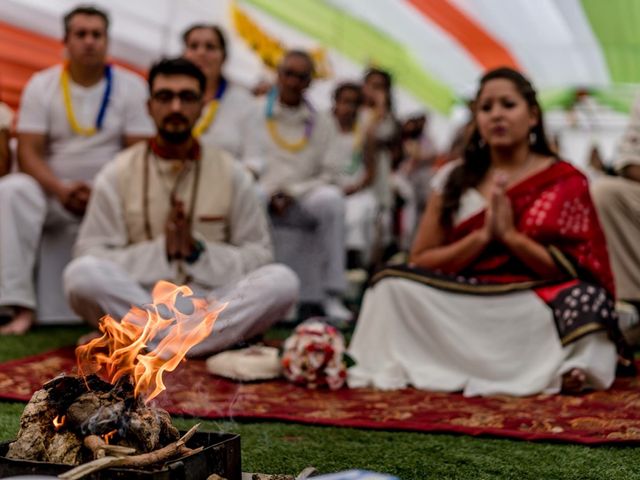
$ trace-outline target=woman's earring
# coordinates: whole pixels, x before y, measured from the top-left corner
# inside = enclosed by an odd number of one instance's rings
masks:
[[[533,131],[532,130],[529,134],[529,143],[530,145],[534,145],[536,143],[537,139],[537,134]]]
[[[478,141],[478,145],[480,148],[484,148],[486,145],[486,144],[485,140],[481,137]]]

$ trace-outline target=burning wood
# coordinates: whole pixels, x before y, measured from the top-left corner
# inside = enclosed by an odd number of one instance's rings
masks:
[[[153,290],[154,303],[144,308],[134,308],[119,322],[107,316],[101,319],[102,336],[76,349],[80,376],[60,376],[50,381],[34,394],[23,413],[17,439],[9,447],[7,458],[79,465],[64,478],[77,478],[97,470],[114,466],[141,467],[165,462],[174,457],[195,453],[184,444],[194,433],[197,426],[181,438],[166,411],[150,406],[150,401],[164,390],[163,373],[175,370],[191,348],[211,333],[215,320],[224,306],[212,311],[205,300],[196,298],[188,287],[177,287],[167,282],[159,282]]]
[[[17,459],[39,460],[55,463],[78,464],[94,459],[100,449],[106,452],[147,453],[163,447],[180,438],[177,429],[172,425],[168,413],[160,409],[146,406],[142,400],[133,396],[133,387],[124,380],[113,386],[93,375],[85,379],[75,376],[61,376],[47,383],[42,390],[35,393],[23,413],[17,440],[11,444],[7,457]]]
[[[152,452],[144,454],[132,456],[111,456],[98,458],[93,461],[79,466],[59,476],[59,478],[67,480],[75,480],[96,471],[115,466],[124,467],[137,468],[164,462],[177,455],[182,455],[194,453],[200,450],[192,450],[185,447],[186,443],[197,430],[199,424],[191,428],[183,437],[181,437],[178,441]]]

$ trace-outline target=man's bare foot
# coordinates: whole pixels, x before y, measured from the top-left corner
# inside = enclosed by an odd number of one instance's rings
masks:
[[[578,368],[574,368],[563,375],[562,380],[562,387],[561,392],[567,394],[576,394],[582,392],[585,388],[587,380],[586,373],[582,369]]]
[[[95,330],[83,335],[77,340],[76,345],[80,346],[85,344],[96,338],[98,338],[102,336],[102,335],[99,331]]]
[[[17,307],[11,320],[0,328],[0,335],[22,335],[28,332],[35,322],[35,316],[33,310],[21,307]]]

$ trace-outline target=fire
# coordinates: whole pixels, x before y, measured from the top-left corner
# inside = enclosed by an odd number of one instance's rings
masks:
[[[111,439],[114,437],[117,432],[117,430],[113,430],[109,432],[102,436],[103,439],[106,444],[110,444]]]
[[[210,334],[217,318],[227,304],[222,304],[212,308],[205,299],[193,297],[193,292],[188,286],[177,286],[165,281],[160,281],[155,286],[152,292],[153,303],[142,308],[133,307],[120,322],[107,315],[100,320],[100,329],[102,336],[91,341],[85,345],[77,347],[76,354],[80,374],[98,373],[113,384],[123,377],[128,377],[134,382],[134,396],[144,395],[146,404],[165,389],[162,377],[163,373],[175,370],[191,348],[200,342]],[[176,306],[177,301],[181,306],[182,312]]]
[[[65,423],[66,417],[63,415],[62,417],[58,416],[56,416],[53,420],[53,424],[56,431],[60,429]]]

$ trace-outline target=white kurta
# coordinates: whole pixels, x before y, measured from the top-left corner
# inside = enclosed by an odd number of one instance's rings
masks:
[[[501,295],[483,296],[448,292],[402,278],[388,278],[379,282],[366,292],[355,332],[348,350],[357,363],[348,371],[348,382],[351,387],[373,386],[384,389],[397,389],[411,385],[417,388],[436,391],[462,391],[466,396],[503,394],[520,396],[559,391],[563,374],[577,368],[584,370],[590,385],[599,389],[607,389],[614,381],[617,358],[616,348],[603,332],[589,335],[564,347],[560,344],[551,309],[531,290]],[[472,188],[462,197],[460,209],[453,222],[460,223],[484,207],[484,198]],[[451,167],[449,166],[434,179],[434,188],[440,192]]]
[[[38,310],[38,320],[45,322],[66,322],[73,316],[64,302],[60,278],[65,264],[70,258],[70,247],[75,238],[80,219],[63,208],[58,201],[47,195],[34,179],[22,173],[15,173],[0,179],[0,305],[20,306]],[[37,73],[30,79],[22,95],[17,127],[18,133],[47,135],[45,160],[57,177],[64,181],[80,180],[91,183],[97,171],[121,149],[124,136],[151,136],[154,131],[153,123],[146,112],[147,87],[143,79],[137,75],[118,67],[113,67],[113,81],[111,94],[102,129],[92,136],[80,136],[73,132],[66,116],[60,82],[61,66],[57,65]],[[83,87],[70,81],[70,92],[75,116],[79,124],[86,127],[94,124],[106,86],[104,78],[91,87]],[[38,274],[38,300],[44,300],[44,305],[37,306],[35,286],[33,280],[38,248],[42,249],[40,267],[45,271],[43,275]]]
[[[376,240],[376,219],[380,210],[380,202],[372,185],[368,187],[346,196],[345,201],[345,211],[346,245],[347,249],[361,252],[363,261],[368,262],[373,244]],[[331,114],[327,114],[331,119],[334,130],[333,139],[328,148],[328,157],[331,163],[332,182],[343,189],[361,181],[366,172],[362,156],[362,144],[361,137],[363,133],[361,124],[353,132],[343,132]]]
[[[227,151],[236,159],[247,163],[252,163],[248,159],[254,156],[259,156],[258,148],[255,144],[254,137],[246,133],[255,129],[259,113],[256,99],[250,92],[242,87],[228,82],[224,95],[219,103],[214,120],[198,139],[203,144],[221,148]],[[203,117],[207,113],[208,103],[203,110]]]
[[[294,269],[300,278],[302,287],[300,297],[304,302],[322,302],[331,294],[342,292],[346,286],[345,269],[345,214],[344,197],[340,189],[331,184],[332,171],[332,160],[329,156],[329,146],[333,140],[333,130],[327,117],[314,112],[303,104],[296,108],[289,108],[275,101],[273,112],[280,136],[288,142],[295,143],[305,136],[305,122],[313,118],[313,129],[307,144],[303,149],[293,152],[278,145],[268,132],[264,101],[261,107],[261,122],[255,134],[266,161],[259,181],[261,189],[268,198],[277,191],[283,191],[297,199],[296,208],[290,208],[283,218],[272,218],[274,225],[274,242],[276,259]],[[304,254],[293,248],[297,245],[304,245]]]
[[[256,140],[263,153],[264,164],[261,169],[260,184],[265,192],[269,195],[281,189],[295,197],[300,197],[311,191],[314,187],[330,183],[332,172],[332,160],[329,156],[328,147],[333,141],[333,130],[328,118],[324,115],[311,111],[307,106],[303,104],[295,108],[285,106],[276,101],[273,109],[273,113],[280,136],[288,142],[294,143],[305,137],[305,122],[312,118],[313,126],[311,135],[306,145],[303,149],[293,152],[279,146],[273,139],[268,131],[265,111],[265,100],[259,105],[260,119],[256,133]]]
[[[213,333],[190,352],[191,355],[211,354],[262,332],[281,318],[296,300],[299,286],[294,273],[285,266],[271,264],[272,253],[266,217],[255,192],[253,180],[244,168],[222,151],[203,147],[201,173],[193,224],[194,236],[205,244],[205,248],[198,260],[191,264],[181,260],[168,261],[166,254],[164,226],[169,209],[171,189],[162,184],[166,178],[178,178],[179,172],[173,169],[173,161],[150,156],[149,185],[151,239],[142,238],[145,222],[140,210],[142,194],[133,191],[134,183],[142,190],[140,162],[148,150],[142,142],[124,151],[97,176],[91,201],[79,234],[75,252],[78,257],[65,270],[65,289],[73,309],[92,325],[106,313],[118,319],[124,316],[132,305],[143,305],[151,302],[150,291],[156,281],[167,280],[176,283],[187,282],[198,294],[207,298],[213,305],[219,302],[230,302],[217,321]],[[183,176],[176,193],[188,210],[196,172],[194,167]],[[121,176],[130,172],[135,182]]]
[[[169,177],[173,183],[180,171],[171,169],[175,161],[162,159],[150,154],[149,183],[150,212],[153,238],[141,240],[138,232],[144,228],[141,193],[143,183],[131,166],[131,175],[140,180],[131,183],[131,189],[138,188],[135,194],[123,189],[119,159],[141,161],[147,150],[144,141],[122,152],[116,160],[107,164],[96,178],[93,194],[74,249],[74,256],[92,255],[110,260],[121,266],[135,279],[145,286],[151,286],[159,279],[179,281],[177,269],[179,263],[184,272],[205,287],[214,288],[239,279],[251,271],[272,261],[273,256],[267,221],[254,189],[252,180],[248,173],[225,153],[216,149],[204,147],[201,162],[206,163],[220,163],[224,168],[202,166],[194,216],[194,235],[207,246],[200,258],[191,265],[181,262],[169,262],[166,257],[164,227],[169,210],[171,188],[164,184]],[[182,179],[176,192],[188,213],[196,169],[192,167]],[[228,207],[218,211],[204,211],[212,195],[217,203],[228,203]],[[230,200],[218,194],[222,190],[229,190]],[[132,211],[125,217],[125,210]],[[231,186],[224,186],[227,180]]]
[[[147,112],[146,105],[148,93],[145,81],[138,75],[116,66],[112,67],[113,81],[111,95],[104,119],[103,128],[92,136],[82,136],[74,133],[67,119],[62,94],[60,79],[62,65],[56,65],[35,74],[28,82],[21,97],[17,128],[18,133],[46,134],[48,139],[46,160],[56,176],[64,180],[74,180],[91,181],[103,165],[114,157],[122,148],[122,140],[124,136],[152,136],[155,131],[153,123]],[[82,127],[94,126],[106,85],[106,81],[103,77],[98,83],[89,87],[83,87],[70,80],[70,94],[76,119]]]

